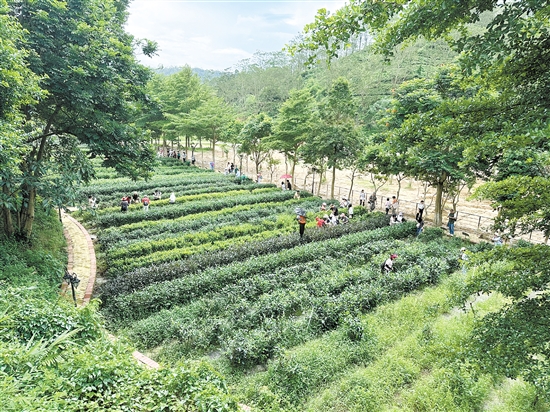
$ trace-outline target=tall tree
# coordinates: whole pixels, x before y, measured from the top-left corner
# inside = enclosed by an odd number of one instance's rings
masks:
[[[185,66],[179,71],[168,76],[158,75],[153,78],[148,84],[148,91],[158,105],[160,113],[156,111],[151,111],[145,125],[156,133],[173,142],[178,141],[182,135],[186,137],[186,130],[182,130],[183,120],[193,110],[197,109],[205,101],[209,99],[210,95],[209,89],[202,84],[198,76],[194,74],[189,66]]]
[[[269,149],[268,139],[272,132],[272,119],[264,113],[261,113],[247,120],[239,135],[240,147],[239,152],[248,155],[254,161],[256,174],[261,173],[261,163],[268,157],[270,148]]]
[[[314,99],[308,89],[292,90],[288,99],[284,102],[279,111],[279,114],[275,121],[274,133],[270,140],[270,144],[273,149],[285,154],[285,155],[291,162],[291,173],[294,183],[295,167],[298,161],[298,153],[300,148],[311,135],[316,123],[317,119],[316,107]]]
[[[326,166],[332,170],[331,197],[334,198],[334,191],[337,169],[343,169],[350,166],[353,161],[357,159],[361,146],[358,130],[355,119],[356,113],[356,104],[350,89],[349,82],[343,78],[339,78],[333,84],[319,104],[319,114],[320,120],[307,141],[302,147],[300,152],[307,164],[317,165],[320,159],[326,159]]]
[[[19,232],[26,237],[31,235],[37,196],[47,197],[61,190],[69,191],[72,185],[67,185],[67,179],[73,182],[86,181],[91,177],[92,170],[81,149],[81,144],[86,144],[89,156],[104,156],[104,163],[133,178],[149,175],[154,159],[145,133],[132,125],[135,116],[147,101],[144,88],[151,72],[138,64],[133,54],[134,39],[124,31],[127,3],[110,0],[64,1],[42,0],[30,1],[14,0],[9,2],[12,13],[26,30],[28,47],[31,51],[27,59],[30,69],[41,78],[41,87],[48,92],[35,104],[24,107],[26,138],[24,157],[20,164],[23,179],[18,193],[21,198],[17,219]],[[64,176],[63,184],[48,176]],[[70,161],[61,161],[60,155],[70,156]],[[61,146],[65,149],[61,154],[58,150]],[[58,200],[67,196],[57,196]]]
[[[14,225],[12,219],[12,213],[17,207],[17,199],[15,195],[20,178],[19,162],[24,153],[24,134],[20,127],[23,122],[22,112],[18,109],[25,105],[33,104],[39,96],[38,79],[28,68],[25,60],[28,56],[28,52],[21,47],[25,46],[23,30],[15,18],[7,14],[9,10],[6,1],[0,0],[0,182],[1,186],[0,197],[0,209],[2,213],[2,227],[8,236],[14,235]]]
[[[192,110],[187,114],[181,116],[181,121],[177,130],[188,136],[194,136],[205,137],[211,142],[212,152],[212,162],[215,162],[215,154],[216,144],[226,129],[231,127],[234,116],[230,107],[220,98],[212,94],[203,101],[198,108]]]
[[[453,72],[443,67],[434,80],[418,79],[403,83],[395,92],[393,101],[384,120],[388,130],[385,134],[384,151],[388,159],[378,159],[380,169],[387,174],[396,175],[400,173],[427,182],[436,189],[434,223],[439,226],[443,220],[443,194],[466,180],[471,181],[474,177],[473,171],[462,167],[465,139],[457,129],[454,120],[439,110],[443,100],[462,95],[466,92],[459,85],[447,81]]]
[[[307,28],[308,36],[303,45],[305,49],[326,48],[328,56],[335,56],[349,36],[366,29],[376,34],[378,49],[390,55],[396,46],[421,36],[428,38],[446,37],[452,46],[461,53],[459,64],[465,81],[480,88],[474,95],[443,103],[439,111],[452,121],[446,122],[447,129],[461,134],[468,142],[463,161],[469,167],[478,167],[478,175],[484,178],[496,177],[498,182],[490,183],[477,193],[491,198],[500,209],[499,225],[513,234],[517,223],[546,230],[547,209],[544,203],[550,178],[547,173],[533,177],[531,168],[514,169],[521,174],[511,173],[510,153],[534,152],[548,158],[548,125],[550,121],[550,70],[550,10],[546,0],[519,0],[515,1],[481,0],[458,1],[450,0],[410,0],[399,2],[381,2],[356,0],[337,16],[318,16],[317,21]],[[482,255],[474,262],[478,268],[468,282],[467,293],[499,291],[510,299],[503,310],[479,319],[473,341],[483,367],[512,378],[521,377],[534,384],[538,394],[548,400],[550,391],[549,379],[547,326],[548,298],[548,254],[545,247],[503,247]],[[492,11],[486,30],[470,33],[468,24],[479,21],[483,12]],[[426,127],[436,124],[438,117],[425,121]],[[500,165],[509,173],[499,179]]]

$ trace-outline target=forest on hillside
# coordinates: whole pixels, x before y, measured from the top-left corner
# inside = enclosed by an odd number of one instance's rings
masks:
[[[506,239],[536,230],[550,237],[549,145],[550,33],[548,4],[541,0],[496,1],[414,0],[391,2],[354,0],[333,15],[321,10],[311,24],[282,52],[260,52],[228,72],[202,79],[187,66],[171,74],[158,74],[138,63],[135,54],[153,55],[156,49],[155,41],[136,39],[124,31],[128,2],[109,0],[0,0],[0,203],[2,242],[2,287],[7,286],[6,296],[17,296],[21,287],[26,288],[21,299],[2,298],[2,371],[7,405],[11,395],[30,390],[37,400],[46,391],[52,409],[70,402],[57,400],[76,384],[62,355],[67,347],[91,373],[77,377],[101,411],[100,389],[115,406],[119,401],[109,382],[87,385],[96,371],[76,347],[101,336],[101,322],[94,312],[66,312],[58,323],[57,308],[37,306],[36,279],[46,300],[54,302],[63,264],[61,245],[47,242],[43,233],[60,233],[48,212],[82,204],[82,187],[94,182],[104,168],[129,182],[149,182],[160,168],[157,151],[172,148],[189,153],[210,147],[210,161],[216,162],[215,148],[222,143],[236,156],[249,158],[258,174],[279,162],[274,153],[282,154],[292,167],[299,164],[323,175],[332,183],[332,199],[337,172],[344,169],[370,176],[375,186],[390,178],[413,178],[435,189],[435,225],[443,223],[442,199],[454,197],[463,187],[474,188],[472,198],[488,200],[498,213],[493,229]],[[501,308],[476,319],[469,336],[471,353],[463,355],[476,361],[472,381],[485,374],[524,381],[534,393],[533,408],[550,399],[548,327],[550,258],[547,246],[518,243],[473,254],[469,262],[474,268],[461,298],[463,304],[471,294],[503,295]],[[193,397],[195,404],[225,402],[226,409],[237,408],[235,400],[228,395],[225,382],[207,365],[180,365],[176,375],[195,379],[202,392]],[[131,397],[147,379],[155,379],[172,394],[171,403],[178,404],[181,395],[168,370],[154,377],[130,368],[134,380],[117,383]],[[289,358],[269,366],[282,385],[290,381],[294,370]],[[336,317],[334,340],[345,337],[351,319]],[[93,340],[104,353],[114,353],[108,341]],[[37,310],[31,321],[20,314],[29,305]],[[49,368],[60,364],[65,367],[57,378]],[[262,225],[267,233],[283,219]],[[110,371],[126,362],[115,356]],[[290,401],[297,401],[310,387],[306,385]],[[50,222],[51,227],[37,229],[38,220]],[[330,394],[312,401],[325,406]],[[12,249],[26,257],[21,267]],[[74,401],[84,409],[87,394]],[[34,281],[20,281],[18,270]],[[426,343],[435,331],[426,328]],[[136,218],[114,216],[113,222]],[[359,356],[351,344],[349,357]],[[459,388],[464,375],[452,381]],[[248,200],[257,198],[251,186]],[[47,322],[38,327],[42,312]],[[208,206],[197,203],[197,213]],[[480,406],[482,395],[471,401]],[[81,332],[89,326],[91,335]]]

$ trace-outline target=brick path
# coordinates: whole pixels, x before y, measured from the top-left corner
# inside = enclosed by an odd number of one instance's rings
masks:
[[[68,214],[62,213],[62,221],[64,228],[64,234],[67,240],[68,250],[68,271],[77,275],[80,280],[80,285],[76,290],[77,306],[84,306],[88,304],[92,296],[96,275],[96,261],[94,245],[91,237],[85,228],[76,220]],[[159,364],[136,350],[132,354],[135,359],[144,365],[150,368],[159,368]],[[63,291],[66,296],[71,300],[70,288],[64,283]],[[109,335],[112,340],[117,339],[113,336]]]
[[[81,224],[68,214],[62,213],[62,221],[64,228],[64,233],[67,240],[68,250],[68,265],[67,269],[71,274],[75,273],[80,281],[79,287],[76,290],[77,305],[84,306],[88,304],[92,296],[96,273],[96,263],[95,252],[92,240],[89,234]]]

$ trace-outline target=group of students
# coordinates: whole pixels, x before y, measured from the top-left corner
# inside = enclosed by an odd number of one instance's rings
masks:
[[[322,217],[316,216],[316,223],[318,228],[329,226],[335,226],[339,224],[345,224],[349,222],[349,220],[353,218],[353,205],[347,199],[343,198],[340,206],[348,209],[348,216],[344,213],[340,213],[337,205],[331,204],[327,209],[327,205],[325,202],[321,204],[320,210],[321,212],[325,211],[328,212],[330,209],[330,215],[327,213]]]
[[[140,198],[138,192],[134,191],[131,196],[126,196],[122,197],[120,206],[123,213],[127,212],[130,204],[137,204],[141,203],[143,206],[143,210],[147,211],[151,202],[149,197],[146,195]],[[162,200],[162,192],[158,189],[153,192],[153,200]],[[172,192],[169,198],[169,203],[176,203],[176,197],[174,192]]]
[[[187,155],[185,151],[179,151],[170,149],[165,157],[176,158],[185,162],[187,161]],[[164,151],[160,148],[157,153],[157,157],[164,157]],[[196,160],[194,155],[192,155],[191,158],[191,164],[194,165]]]
[[[232,162],[228,162],[225,168],[224,169],[224,173],[225,175],[232,174],[234,173],[236,177],[239,177],[240,175],[240,170]]]
[[[122,197],[120,207],[121,205],[121,212],[125,213],[126,212],[128,211],[128,208],[130,204],[139,204],[139,203],[143,204],[144,211],[148,210],[149,204],[150,204],[150,200],[148,196],[146,195],[140,198],[138,193],[134,191],[132,195],[130,196],[124,196]],[[154,193],[157,194],[158,190]]]
[[[369,197],[367,202],[365,190],[363,189],[362,189],[359,195],[359,204],[360,206],[365,207],[368,202],[369,208],[371,212],[375,210],[377,202],[377,198],[376,193],[372,193]]]

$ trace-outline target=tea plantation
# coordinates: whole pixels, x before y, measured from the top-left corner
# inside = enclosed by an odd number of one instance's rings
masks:
[[[91,194],[101,199],[99,209],[81,212],[79,217],[97,235],[104,281],[96,290],[108,328],[159,362],[170,365],[183,360],[203,360],[224,375],[238,401],[259,410],[435,410],[433,405],[447,405],[438,410],[478,410],[497,390],[499,380],[459,363],[465,356],[463,343],[472,327],[471,314],[448,315],[459,302],[454,296],[460,288],[462,274],[457,272],[462,241],[446,237],[439,229],[429,228],[416,239],[414,222],[390,226],[387,216],[358,207],[350,223],[317,229],[314,217],[326,213],[318,211],[323,200],[304,193],[300,199],[293,199],[294,192],[184,165],[172,159],[163,159],[164,165],[152,181],[132,183],[110,178],[84,190],[81,197]],[[150,196],[157,189],[163,192],[162,200],[153,200],[147,211],[141,204],[131,205],[127,213],[120,212],[120,197],[136,192]],[[299,238],[294,208],[305,208],[308,220],[303,240]],[[381,274],[380,265],[392,253],[399,254],[392,272]],[[401,318],[382,319],[392,311],[404,310]],[[493,296],[486,304],[500,307],[503,300]],[[468,245],[470,252],[488,246]],[[177,195],[173,204],[167,198],[172,191]]]

